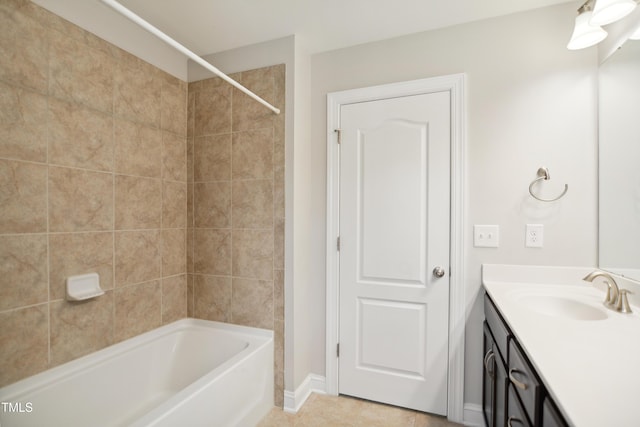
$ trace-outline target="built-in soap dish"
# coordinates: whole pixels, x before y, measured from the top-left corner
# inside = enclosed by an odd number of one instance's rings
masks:
[[[66,299],[69,301],[80,301],[90,299],[104,294],[105,293],[101,288],[99,282],[99,275],[96,273],[91,273],[87,274],[67,277],[66,288]]]

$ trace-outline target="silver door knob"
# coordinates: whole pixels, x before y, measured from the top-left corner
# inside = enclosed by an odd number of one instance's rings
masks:
[[[436,266],[433,271],[433,275],[438,278],[440,278],[444,276],[445,275],[445,271],[442,267],[438,266]]]

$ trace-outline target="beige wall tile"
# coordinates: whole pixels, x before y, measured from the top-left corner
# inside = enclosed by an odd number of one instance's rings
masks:
[[[187,83],[167,74],[163,76],[161,91],[161,126],[163,130],[166,130],[182,137],[186,137],[187,133]]]
[[[52,96],[79,103],[107,113],[113,113],[114,74],[115,62],[112,56],[99,49],[92,48],[83,43],[57,31],[50,31],[49,65],[50,69],[49,92]]]
[[[17,310],[0,313],[0,364],[0,387],[4,386],[43,370],[47,368],[49,343],[48,328],[48,304],[44,304]]]
[[[227,228],[231,226],[231,181],[219,181],[217,182],[198,183],[194,184],[194,219],[195,227],[202,228]]]
[[[161,325],[161,292],[159,280],[147,283],[139,284],[117,289],[114,291],[115,295],[115,341],[118,342],[143,333],[155,328]]]
[[[221,230],[215,229],[196,229],[194,237],[194,273],[217,275],[231,275],[231,230],[225,229]]]
[[[274,172],[274,216],[280,218],[285,218],[285,189],[284,168],[277,168]]]
[[[162,132],[162,152],[163,170],[162,175],[163,179],[183,182],[187,181],[186,139],[187,138],[167,132]]]
[[[49,163],[105,171],[113,171],[113,121],[110,115],[87,109],[80,105],[56,100],[52,98],[49,102]]]
[[[273,160],[274,174],[274,216],[284,218],[285,216],[285,147],[284,124],[284,120],[279,119],[275,121],[274,132],[274,156]]]
[[[212,136],[200,137],[194,139],[194,182],[203,182],[225,180],[231,180],[231,155],[232,137],[230,133]]]
[[[285,222],[284,218],[275,218],[274,223],[274,268],[284,270],[285,266],[285,243],[284,239],[285,235]]]
[[[114,288],[113,277],[113,249],[114,245],[112,232],[102,232],[100,233],[85,233],[53,234],[49,236],[49,244],[50,252],[49,257],[50,271],[49,276],[50,296],[51,300],[64,299],[66,295],[66,279],[70,276],[92,273],[98,273],[101,287],[104,291]]]
[[[36,304],[48,301],[47,263],[47,237],[43,234],[38,235],[26,235],[0,236],[0,311]]]
[[[0,157],[37,162],[47,162],[47,100],[45,96],[0,82]]]
[[[145,178],[117,175],[115,178],[115,228],[118,230],[160,228],[161,224],[162,206],[162,182],[158,179]]]
[[[213,89],[204,89],[197,92],[195,96],[194,129],[194,137],[231,132],[231,99],[232,93],[231,86],[223,86]]]
[[[47,231],[47,218],[46,185],[47,166],[0,159],[0,217],[0,233],[34,233]]]
[[[187,317],[187,277],[185,273],[181,275],[162,279],[162,323],[165,324]]]
[[[189,273],[194,273],[194,259],[193,255],[194,251],[194,228],[187,228],[186,232],[187,234],[187,255],[186,253],[187,271]]]
[[[186,273],[186,229],[166,229],[162,230],[162,273],[163,277]]]
[[[252,99],[234,87],[233,92],[233,108],[232,119],[234,132],[255,129],[268,128],[272,128],[274,119],[276,116],[271,110]],[[255,70],[247,71],[241,73],[241,83],[268,102],[274,103],[274,82],[272,68],[268,67]]]
[[[38,18],[37,8],[28,3],[17,7],[14,3],[0,2],[0,49],[3,58],[0,70],[0,79],[32,88],[40,92],[46,92],[48,85],[48,52],[49,44],[47,31],[43,31],[41,22]]]
[[[111,345],[114,338],[114,324],[113,319],[114,307],[113,292],[109,291],[104,295],[90,300],[79,302],[55,301],[50,304],[51,338],[51,366],[58,365]]]
[[[115,172],[123,174],[156,178],[161,178],[162,168],[162,134],[159,130],[144,125],[121,119],[116,119],[114,124],[115,144]]]
[[[187,141],[187,182],[193,183],[194,179],[194,138],[188,138]]]
[[[162,228],[185,228],[187,225],[187,184],[178,182],[171,182],[163,181],[163,199],[162,222]]]
[[[120,287],[125,285],[144,282],[156,279],[161,277],[161,236],[159,230],[149,230],[145,231],[115,232],[115,266],[116,286]]]
[[[281,407],[283,406],[284,392],[284,320],[275,320],[274,323],[274,393],[275,391],[274,400],[274,404]]]
[[[137,58],[130,56],[125,60],[121,60],[116,67],[113,106],[114,104],[114,112],[117,116],[126,118],[132,121],[158,128],[160,127],[161,107],[161,74],[160,70]]]
[[[273,227],[273,185],[271,180],[241,180],[233,182],[232,220],[233,228],[268,228]]]
[[[187,227],[194,227],[194,183],[188,183],[187,186]]]
[[[207,320],[219,321],[226,322],[230,321],[231,310],[232,280],[230,277],[194,275],[194,317]]]
[[[76,25],[65,19],[47,11],[44,9],[40,9],[42,13],[46,13],[46,21],[45,25],[51,29],[85,44],[90,47],[103,51],[115,57],[116,53],[119,49],[93,34],[88,32]]]
[[[237,324],[268,329],[272,330],[274,317],[273,304],[273,282],[233,277],[232,284],[231,322]]]
[[[272,71],[273,76],[274,90],[274,97],[273,101],[274,105],[282,110],[285,108],[285,102],[286,92],[285,88],[286,84],[286,64],[281,64],[270,67]],[[281,113],[276,119],[282,121],[284,124],[284,120],[285,114]]]
[[[109,174],[59,167],[49,167],[49,227],[51,232],[85,231],[96,231],[113,229],[113,176]]]
[[[188,123],[195,125],[195,115],[187,116],[188,85],[27,0],[0,1],[0,55],[5,60],[0,68],[0,326],[0,385],[7,384],[79,356],[160,325],[162,321],[177,318],[186,314],[186,263],[187,170],[186,137]],[[107,295],[85,303],[69,303],[64,300],[66,276],[97,271]],[[163,240],[166,272],[181,272],[161,285]],[[132,233],[119,232],[116,246],[115,225]],[[160,227],[170,228],[163,237]],[[193,292],[191,288],[191,309],[193,313]],[[163,129],[167,134],[163,145]]]
[[[284,296],[285,292],[284,290],[285,274],[284,270],[274,270],[274,320],[284,321]]]
[[[232,236],[233,246],[232,250],[233,258],[233,267],[232,265],[233,276],[266,280],[273,280],[273,230],[267,230],[234,229]]]
[[[233,133],[232,152],[232,173],[233,179],[273,179],[273,128],[251,131]]]
[[[188,91],[187,106],[187,138],[193,138],[195,133],[195,103],[196,93],[190,89]],[[191,88],[191,84],[189,84],[189,88]]]
[[[194,274],[188,274],[187,277],[187,317],[195,317],[194,310]]]

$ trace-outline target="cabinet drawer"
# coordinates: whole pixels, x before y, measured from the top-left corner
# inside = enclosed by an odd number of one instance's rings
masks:
[[[514,387],[511,383],[508,388],[508,397],[507,420],[506,427],[531,427],[532,425],[529,421],[521,404],[518,397]]]
[[[542,427],[568,427],[568,425],[565,421],[563,417],[553,403],[550,398],[546,397],[543,404]]]
[[[485,294],[484,307],[486,321],[489,326],[497,347],[503,360],[506,362],[507,360],[508,341],[510,334],[504,322],[497,311],[493,303],[490,299],[487,294]]]
[[[537,426],[541,425],[541,415],[542,393],[543,388],[541,382],[528,362],[520,348],[513,339],[511,340],[509,346],[508,377],[513,389],[519,396],[524,409],[532,424]]]

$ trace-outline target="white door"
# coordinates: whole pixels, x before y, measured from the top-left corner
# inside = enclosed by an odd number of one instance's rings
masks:
[[[447,413],[450,201],[450,91],[342,105],[340,112],[341,143],[340,154],[339,367],[339,393],[443,415]],[[439,267],[443,275],[434,273]]]

